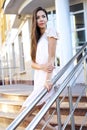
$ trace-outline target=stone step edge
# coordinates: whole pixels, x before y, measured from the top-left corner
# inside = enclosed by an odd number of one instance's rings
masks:
[[[17,106],[15,105],[21,106],[22,105],[24,101],[18,101],[20,100],[17,101],[12,99],[10,100],[6,98],[0,98],[0,106],[1,104],[3,105],[7,104],[5,105],[14,105]]]
[[[12,100],[10,100],[6,98],[0,98],[0,105],[4,105],[4,104],[8,105],[12,105],[17,106],[15,105],[21,106],[22,105],[24,101],[20,101],[18,99],[18,101],[10,99]],[[77,107],[78,110],[78,108],[81,109],[87,109],[87,103],[85,102],[80,102]],[[60,108],[69,108],[69,103],[67,102],[63,102],[60,106]],[[56,107],[56,103],[55,103],[51,106],[54,110]],[[73,105],[75,104],[74,102]]]
[[[14,120],[16,118],[17,114],[8,113],[8,114],[5,113],[1,113],[0,111],[0,117],[8,119],[10,119]],[[81,124],[84,117],[85,116],[74,116],[75,120],[75,124],[78,125],[80,125]],[[51,124],[57,124],[57,119],[56,121],[57,117],[55,114],[54,117],[51,121]],[[64,123],[64,122],[67,116],[63,115],[61,116],[62,122],[63,125]],[[2,115],[4,114],[4,116]],[[10,114],[10,118],[9,116]],[[87,124],[86,125],[87,127]]]

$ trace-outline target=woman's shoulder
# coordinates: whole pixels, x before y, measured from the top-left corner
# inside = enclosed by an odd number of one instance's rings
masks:
[[[53,37],[57,39],[58,39],[58,34],[55,28],[51,27],[46,29],[46,33],[47,37]]]

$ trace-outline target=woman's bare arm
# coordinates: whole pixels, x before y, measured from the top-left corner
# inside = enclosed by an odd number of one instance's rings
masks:
[[[33,69],[42,70],[43,69],[42,65],[39,64],[33,61],[31,62],[31,66]]]
[[[52,64],[53,63],[40,64],[37,63],[32,61],[31,66],[33,69],[42,70],[48,73],[51,73],[52,72],[54,68]]]
[[[48,38],[48,51],[49,55],[48,58],[48,63],[53,65],[51,66],[54,66],[55,57],[56,45],[57,40],[55,38],[51,37],[52,38]],[[48,90],[49,91],[52,87],[52,83],[48,82],[50,83],[47,82],[50,81],[52,74],[52,70],[51,73],[47,72],[46,82],[45,86]]]

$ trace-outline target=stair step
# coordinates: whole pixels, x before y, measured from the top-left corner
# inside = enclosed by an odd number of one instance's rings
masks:
[[[78,130],[77,127],[78,129],[81,125],[83,121],[84,117],[85,116],[74,116],[75,121],[75,125],[76,129],[74,130]],[[50,122],[51,122],[52,125],[55,126],[57,125],[57,117],[58,116],[54,115]],[[62,114],[61,119],[62,125],[63,125],[67,117],[68,116],[63,116]],[[84,125],[84,129],[87,130],[87,118],[86,121]],[[70,130],[70,121],[67,127],[69,127]],[[83,130],[83,129],[82,128],[82,130]]]
[[[0,112],[0,123],[1,121],[3,125],[3,123],[6,124],[6,127],[16,118],[17,114],[16,112],[16,114],[12,113],[8,113]],[[79,127],[82,122],[84,118],[84,116],[75,116],[77,115],[74,116],[75,120],[76,127]],[[52,123],[50,124],[57,125],[57,115],[54,115],[50,122]],[[29,121],[27,120],[25,121],[23,121],[22,126],[24,127],[28,125]],[[61,117],[62,123],[63,124],[67,116],[66,115],[62,115]],[[87,128],[87,121],[85,127]],[[38,128],[41,128],[41,126],[38,126]],[[10,118],[9,116],[10,114]],[[70,126],[70,123],[69,124]]]
[[[82,96],[80,100],[80,102],[87,102],[87,96]],[[78,97],[78,95],[77,97],[76,95],[72,97],[73,102],[77,102],[76,101]],[[67,95],[64,99],[64,102],[69,102],[69,97]],[[59,99],[60,97],[60,101],[61,100],[63,96],[60,95]]]
[[[4,126],[5,128],[9,126],[9,123],[10,125],[12,121],[16,118],[18,114],[16,113],[10,113],[0,112],[0,126]],[[27,120],[25,120],[19,125],[23,128],[22,129],[26,127],[29,123],[29,121]]]
[[[0,85],[0,97],[12,99],[13,100],[14,99],[16,101],[20,100],[24,101],[30,94],[33,90],[33,86],[31,85],[10,85],[12,86],[8,85],[3,86],[1,87]]]
[[[29,95],[33,90],[33,86],[25,85],[14,85],[10,86],[6,85],[8,86],[3,87],[5,86],[0,86],[0,128],[1,130],[5,130],[8,125],[15,119],[18,114],[23,103]],[[80,124],[83,119],[83,117],[87,111],[87,97],[84,92],[79,104],[78,105],[78,109],[77,107],[74,113],[75,117],[75,119],[76,126],[75,130],[79,130]],[[68,113],[69,115],[69,100],[67,94],[64,100],[61,104],[60,107],[61,107],[61,111],[60,111],[62,115],[61,118],[62,116],[62,124],[63,124],[65,119],[67,115]],[[19,125],[22,127],[16,129],[19,130],[24,130],[29,123],[29,121],[27,118],[23,121],[24,122]],[[58,113],[55,113],[51,122],[52,123],[55,125],[57,125],[57,118],[56,114]],[[73,105],[78,97],[77,91],[73,96]],[[55,102],[50,109],[50,113],[52,113],[53,109],[54,111],[56,107]],[[70,123],[69,123],[66,130],[70,130],[71,129],[70,127]],[[87,130],[87,124],[86,124],[82,130]],[[41,126],[39,125],[38,124],[37,130],[41,130]],[[63,97],[63,94],[61,94],[60,99]],[[83,87],[83,85],[80,89],[80,92]],[[77,89],[78,91],[78,86]]]
[[[3,105],[4,104],[17,106],[17,105],[21,106],[23,103],[23,101],[17,101],[10,99],[12,100],[5,98],[0,98],[0,106],[2,104]],[[85,102],[79,102],[78,107],[79,108],[83,109],[87,109],[87,103]],[[60,105],[61,108],[69,108],[69,103],[67,102],[62,102]],[[56,108],[56,104],[55,102],[52,106],[52,108]],[[72,104],[75,105],[75,102]]]
[[[23,103],[23,101],[16,101],[13,99],[1,98],[0,96],[0,106],[1,104],[4,105],[2,104],[14,105],[22,105]]]
[[[0,93],[2,97],[4,97],[12,99],[14,98],[14,100],[18,100],[17,101],[19,100],[17,99],[22,100],[24,101],[27,97],[27,96],[31,95],[30,94],[33,90],[33,86],[31,85],[27,85],[17,84],[15,85],[10,85],[0,86]],[[73,101],[77,101],[76,100],[79,94],[77,93],[81,93],[82,88],[83,90],[84,84],[81,88],[81,84],[80,87],[78,84],[77,87],[74,87],[75,90],[73,90]],[[87,97],[85,93],[84,93],[81,99],[81,102],[85,101],[86,102],[87,101]],[[67,94],[64,100],[65,101],[67,102],[68,101],[68,97]],[[60,100],[62,98],[64,94],[61,94],[60,96]],[[16,98],[14,97],[18,97],[17,96],[21,98]],[[78,91],[79,90],[79,92],[75,92]],[[22,98],[23,96],[23,99]]]
[[[82,109],[86,108],[87,110],[87,103],[85,102],[79,102],[78,107],[79,108],[84,108]],[[69,102],[62,102],[60,105],[61,108],[69,108]],[[55,102],[52,106],[52,108],[56,108],[56,104]],[[75,103],[75,101],[73,104],[74,107]]]
[[[11,100],[4,98],[0,98],[0,111],[7,112],[13,112],[14,113],[19,111],[23,103],[23,101],[17,101]]]
[[[0,126],[0,130],[6,130],[6,127],[1,125]],[[15,129],[17,130],[24,130],[26,129],[22,127],[18,127],[18,128]]]
[[[75,120],[75,123],[78,125],[80,125],[82,122],[84,118],[84,116],[74,116]],[[57,124],[57,115],[54,115],[50,122],[54,124]],[[68,116],[63,115],[62,114],[61,119],[62,124],[64,124],[64,122],[67,117]],[[87,121],[85,125],[87,126]],[[70,122],[69,121],[69,123],[70,123]]]
[[[27,90],[25,89],[32,90],[33,90],[33,85],[29,85],[21,84],[13,84],[11,85],[0,85],[0,91],[3,92],[7,90],[14,90],[12,89],[17,90],[25,90],[23,89]]]
[[[8,112],[6,111],[10,112],[17,113],[20,109],[23,103],[23,101],[15,101],[9,100],[5,98],[1,99],[0,97],[0,111],[4,112]],[[86,114],[87,110],[87,103],[79,103],[78,106],[75,111],[75,115],[79,115],[79,114],[83,116],[85,112]],[[68,102],[64,102],[60,105],[61,109],[61,114],[65,115],[69,114],[69,103]],[[55,102],[53,106],[52,104],[52,107],[50,108],[50,112],[51,114],[53,110],[56,109],[56,105]]]
[[[17,95],[19,94],[15,95],[17,94],[13,95],[12,93],[5,93],[1,94],[1,95],[0,99],[1,97],[4,98],[12,100],[14,99],[14,101],[25,101],[26,99],[30,94],[30,93],[27,95],[28,94],[24,95]]]
[[[76,109],[74,113],[76,116],[80,116],[78,115],[84,116],[84,115],[87,111],[87,103],[81,103],[83,102],[79,103],[77,108]],[[63,102],[60,106],[61,109],[60,110],[62,115],[68,115],[70,110],[69,109],[69,103],[67,102]],[[50,115],[53,111],[54,109],[55,111],[56,107],[56,103],[54,103],[51,108],[50,111]],[[56,111],[55,114],[57,114]],[[75,104],[75,103],[74,102],[74,104]]]
[[[15,96],[20,95],[27,95],[27,97],[29,93],[33,91],[33,86],[31,85],[24,85],[20,84],[22,85],[17,84],[15,85],[10,85],[0,86],[0,93],[4,94],[3,93],[10,95],[17,95]]]

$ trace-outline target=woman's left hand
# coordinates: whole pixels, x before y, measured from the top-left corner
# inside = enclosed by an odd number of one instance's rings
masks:
[[[52,72],[54,69],[55,67],[51,64],[53,63],[47,63],[43,65],[42,66],[43,69],[42,70],[48,73],[52,73]]]

